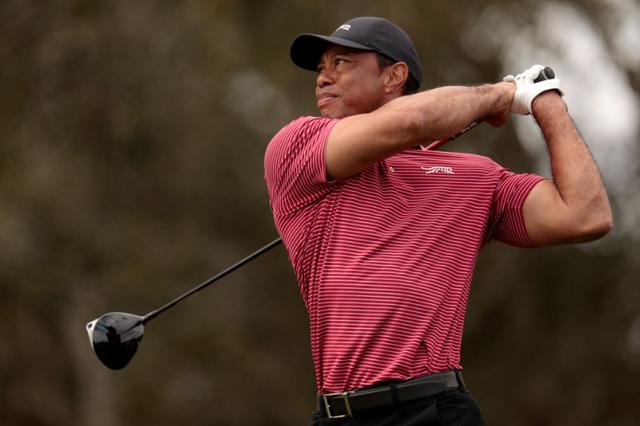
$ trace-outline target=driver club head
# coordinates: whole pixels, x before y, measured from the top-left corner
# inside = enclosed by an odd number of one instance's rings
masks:
[[[107,367],[114,370],[118,370],[124,368],[129,362],[134,355],[143,336],[144,332],[143,317],[129,313],[117,312],[112,312],[103,315],[97,319],[87,323],[86,328],[91,345],[99,360]]]

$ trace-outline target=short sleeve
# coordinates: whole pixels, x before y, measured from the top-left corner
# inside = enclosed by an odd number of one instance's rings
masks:
[[[264,160],[265,178],[269,193],[271,207],[275,215],[285,216],[315,202],[327,194],[331,189],[331,185],[327,179],[324,149],[329,133],[338,120],[307,116],[296,119],[279,131],[271,140],[266,150]]]
[[[545,178],[534,174],[516,174],[506,169],[502,169],[494,194],[484,244],[493,239],[512,245],[523,247],[534,247],[526,230],[522,208],[528,195],[535,185]]]

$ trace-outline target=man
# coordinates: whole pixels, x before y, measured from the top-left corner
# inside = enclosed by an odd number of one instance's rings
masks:
[[[290,51],[293,62],[305,69],[317,70],[316,95],[321,117],[302,117],[285,126],[270,142],[265,155],[265,176],[276,226],[288,251],[310,319],[311,343],[319,397],[319,410],[314,415],[314,424],[340,424],[475,425],[484,422],[477,405],[462,382],[460,356],[463,322],[472,274],[479,249],[493,239],[525,247],[594,240],[606,234],[612,225],[609,203],[596,164],[574,126],[561,96],[557,79],[533,83],[543,66],[536,66],[501,83],[469,87],[443,87],[414,94],[421,83],[421,65],[411,40],[399,27],[382,18],[362,17],[346,21],[330,37],[304,33],[295,39]],[[484,156],[421,149],[420,146],[455,134],[478,119],[500,127],[512,112],[533,115],[547,140],[554,181],[531,174],[514,174]]]

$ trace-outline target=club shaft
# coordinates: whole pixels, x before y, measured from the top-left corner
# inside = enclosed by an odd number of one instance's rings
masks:
[[[447,138],[440,140],[435,141],[428,145],[425,149],[428,150],[434,150],[457,138],[467,132],[476,127],[481,121],[474,121],[457,133]]]
[[[173,300],[161,307],[146,314],[142,320],[142,324],[146,323],[161,313],[172,307],[186,298],[210,285],[256,258],[282,243],[281,238],[278,238],[244,258],[190,290],[179,296]]]
[[[144,324],[191,295],[203,289],[239,268],[245,264],[256,258],[278,245],[282,243],[281,237],[259,249],[255,252],[237,262],[226,269],[173,300],[161,307],[146,314],[141,321]],[[477,121],[472,123],[451,137],[431,143],[426,149],[429,150],[434,150],[467,132],[477,126],[481,122]]]
[[[145,324],[160,314],[186,298],[210,285],[273,248],[282,243],[281,238],[278,238],[232,265],[226,269],[173,300],[161,307],[148,313],[142,318],[141,322]],[[480,122],[473,122],[459,132],[449,138],[433,142],[425,149],[430,150],[434,150],[448,142],[460,136],[478,125]]]

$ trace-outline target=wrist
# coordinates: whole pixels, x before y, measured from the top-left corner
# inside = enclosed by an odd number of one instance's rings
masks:
[[[542,93],[532,100],[531,110],[533,117],[537,120],[545,115],[553,115],[567,111],[566,105],[560,94],[557,90],[551,90]]]
[[[493,85],[496,89],[496,105],[499,110],[505,109],[510,110],[514,97],[516,89],[515,83],[510,82],[500,82]]]
[[[486,94],[483,112],[481,119],[496,127],[501,126],[508,118],[512,103],[515,91],[515,85],[512,83],[499,82],[501,83],[490,84],[486,85]]]

